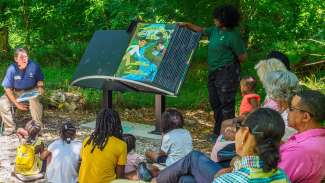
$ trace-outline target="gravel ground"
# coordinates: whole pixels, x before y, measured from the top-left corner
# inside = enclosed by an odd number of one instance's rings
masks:
[[[13,171],[16,152],[16,148],[19,144],[19,139],[15,134],[10,136],[0,136],[0,183],[19,183],[22,182],[11,176],[11,172]],[[158,150],[160,146],[160,140],[156,140],[138,137],[137,136],[136,147],[136,152],[139,154],[144,154],[146,150],[152,149],[154,150]],[[40,138],[44,141],[47,146],[49,144],[58,137],[57,133],[58,134],[57,130],[53,127],[58,125],[46,125],[42,135]],[[82,141],[87,135],[91,133],[91,130],[87,129],[79,129],[77,133],[77,139]],[[46,180],[38,181],[39,182],[46,182]]]
[[[82,141],[85,137],[91,133],[90,129],[79,128],[80,125],[95,120],[96,113],[87,111],[77,112],[71,113],[53,110],[46,110],[44,114],[43,120],[45,124],[45,127],[40,138],[45,142],[46,146],[58,138],[58,130],[62,123],[67,120],[72,121],[78,129],[77,132],[77,139]],[[206,141],[206,135],[211,129],[211,114],[199,110],[193,111],[187,110],[189,111],[181,111],[185,118],[185,127],[191,131],[193,140],[194,149],[209,153],[213,145]],[[18,139],[16,135],[8,136],[0,136],[0,183],[4,182],[5,183],[11,182],[15,183],[20,181],[14,179],[10,176],[13,169],[16,151],[16,148],[19,144]],[[122,120],[138,122],[144,122],[148,124],[154,124],[154,114],[153,109],[141,108],[143,109],[125,109],[119,111]],[[137,137],[136,148],[136,153],[144,155],[145,151],[149,149],[155,150],[159,150],[160,144],[160,140],[154,140],[141,137]],[[23,127],[29,120],[31,116],[27,113],[20,113],[18,112],[15,117],[15,121],[17,122],[17,127]]]
[[[12,136],[1,136],[0,139],[0,182],[10,182],[9,179],[10,175],[12,171],[13,165],[15,160],[15,156],[16,148],[18,145],[19,144],[18,139],[15,135],[10,135]]]

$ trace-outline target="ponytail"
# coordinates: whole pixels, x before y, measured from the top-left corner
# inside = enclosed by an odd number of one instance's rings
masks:
[[[244,124],[250,129],[250,133],[254,136],[256,144],[254,151],[259,157],[263,164],[263,171],[268,172],[274,169],[277,169],[277,165],[280,159],[279,149],[281,138],[283,137],[285,129],[285,125],[283,120],[280,114],[276,111],[271,109],[265,108],[259,108],[254,111],[247,116]]]
[[[264,172],[268,172],[272,170],[273,169],[277,169],[277,165],[280,159],[279,150],[278,152],[279,147],[279,143],[276,143],[273,139],[269,138],[268,138],[263,141],[259,142],[257,140],[255,150],[257,154],[264,163],[263,166],[263,170]]]

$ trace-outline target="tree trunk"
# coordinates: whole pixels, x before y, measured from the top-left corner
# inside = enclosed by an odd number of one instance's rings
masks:
[[[243,2],[239,2],[238,7],[240,8],[241,12],[241,19],[242,23],[241,30],[241,34],[246,46],[250,45],[249,44],[250,29],[249,28],[247,22],[249,22],[252,16],[254,16],[255,12],[256,11],[252,9],[254,8],[248,7],[247,3]]]
[[[25,27],[26,34],[25,43],[26,48],[29,50],[30,46],[30,22],[29,18],[30,14],[29,9],[29,1],[27,0],[23,0],[23,7],[22,14]]]
[[[0,56],[2,59],[8,57],[8,52],[9,48],[8,41],[8,28],[6,27],[4,27],[0,29]]]

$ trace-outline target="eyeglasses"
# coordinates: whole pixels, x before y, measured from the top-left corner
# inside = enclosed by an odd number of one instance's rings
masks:
[[[252,129],[247,126],[244,122],[245,122],[245,120],[242,122],[238,121],[238,123],[237,121],[235,125],[236,127],[236,132],[238,132],[238,130],[242,127],[246,127],[248,128],[250,133],[254,135],[262,135],[265,133],[263,132],[257,131],[257,128],[259,127],[256,126]]]
[[[288,106],[289,111],[293,111],[296,110],[297,111],[309,113],[312,117],[313,115],[314,114],[306,110],[297,108],[290,105],[289,108]]]

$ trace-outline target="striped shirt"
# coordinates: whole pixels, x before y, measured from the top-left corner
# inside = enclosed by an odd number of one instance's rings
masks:
[[[220,176],[214,179],[213,183],[232,183],[236,182],[241,183],[270,183],[268,182],[277,183],[285,183],[290,182],[287,176],[284,172],[284,171],[280,169],[269,171],[271,172],[264,172],[262,166],[263,168],[263,161],[258,158],[260,157],[256,156],[244,156],[246,157],[242,157],[242,159],[235,162],[234,167],[235,167],[232,173],[227,173]]]

